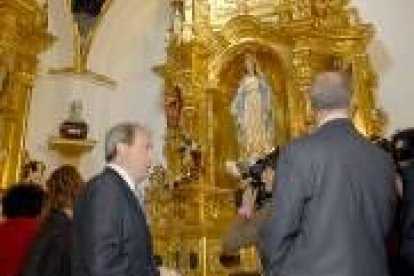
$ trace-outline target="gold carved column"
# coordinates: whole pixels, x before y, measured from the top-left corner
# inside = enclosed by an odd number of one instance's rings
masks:
[[[293,79],[293,84],[294,88],[289,99],[289,107],[291,122],[291,136],[294,137],[304,133],[309,129],[308,124],[311,114],[311,109],[308,98],[308,92],[312,79],[311,56],[311,49],[306,41],[307,40],[299,40],[292,51],[293,53],[293,73],[292,71]]]
[[[18,180],[20,175],[20,170],[22,163],[24,144],[24,138],[27,122],[26,122],[31,95],[32,75],[27,73],[19,72],[14,72],[9,79],[10,83],[7,89],[13,93],[9,101],[8,110],[3,109],[6,125],[2,136],[5,141],[4,145],[6,146],[7,158],[7,162],[5,162],[2,173],[2,188]]]
[[[0,68],[6,75],[2,82],[0,93],[0,149],[4,156],[0,162],[0,189],[6,188],[6,186],[19,180],[20,176],[20,171],[24,156],[24,141],[34,79],[37,71],[37,57],[39,53],[47,48],[52,42],[52,36],[47,33],[47,12],[44,7],[40,7],[36,0],[0,0]]]

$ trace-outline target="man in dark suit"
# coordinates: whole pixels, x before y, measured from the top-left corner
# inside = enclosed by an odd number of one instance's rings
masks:
[[[74,210],[74,229],[73,276],[145,276],[160,275],[154,263],[150,233],[147,224],[143,203],[142,182],[146,178],[148,169],[151,163],[150,158],[152,146],[148,130],[139,124],[124,123],[113,127],[107,134],[105,144],[105,157],[108,164],[102,173],[90,180],[76,202]]]
[[[261,230],[259,244],[265,275],[302,276],[388,276],[385,245],[384,241],[392,218],[394,197],[393,188],[395,177],[392,160],[389,155],[359,134],[349,118],[349,112],[351,93],[351,85],[346,75],[339,72],[325,72],[316,77],[310,92],[311,102],[316,113],[319,126],[314,133],[306,137],[295,140],[284,148],[278,160],[276,186],[274,190],[272,212]]]

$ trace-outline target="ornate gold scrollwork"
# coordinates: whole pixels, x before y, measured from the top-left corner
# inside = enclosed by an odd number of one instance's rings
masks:
[[[248,52],[255,56],[274,94],[273,106],[276,113],[274,145],[284,144],[291,138],[309,131],[313,123],[313,113],[309,103],[308,92],[313,76],[321,70],[340,69],[349,71],[352,75],[354,90],[353,101],[354,119],[359,129],[366,135],[379,135],[386,118],[375,103],[376,78],[366,52],[367,45],[374,34],[372,25],[362,23],[355,8],[351,7],[347,0],[317,0],[241,1],[245,4],[242,8],[237,0],[208,0],[192,1],[182,0],[183,13],[181,27],[174,35],[183,38],[178,41],[171,38],[167,51],[167,60],[157,71],[165,81],[165,102],[178,86],[182,91],[182,116],[178,125],[167,127],[165,153],[170,177],[180,174],[182,161],[177,151],[182,140],[178,134],[187,133],[201,145],[203,171],[198,179],[182,187],[173,193],[169,202],[152,201],[153,206],[159,206],[159,213],[177,208],[183,212],[179,217],[169,213],[162,225],[154,221],[153,226],[159,252],[168,244],[184,243],[184,249],[190,242],[199,254],[201,261],[197,273],[204,275],[224,275],[229,272],[217,263],[221,235],[234,214],[231,191],[238,185],[226,175],[224,165],[226,160],[237,158],[238,147],[235,128],[230,113],[230,103],[236,91],[244,69],[244,57]],[[255,260],[245,258],[244,262],[249,264],[246,268],[255,269]],[[173,260],[175,256],[164,254],[167,260]],[[195,246],[194,239],[200,242]],[[180,264],[184,269],[186,264]]]

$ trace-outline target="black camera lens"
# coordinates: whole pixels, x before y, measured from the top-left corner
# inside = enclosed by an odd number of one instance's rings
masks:
[[[397,132],[392,138],[392,142],[394,151],[394,155],[398,162],[414,159],[414,128],[409,128],[411,129],[407,129]]]

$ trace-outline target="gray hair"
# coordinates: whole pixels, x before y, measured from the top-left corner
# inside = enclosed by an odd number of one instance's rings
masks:
[[[345,72],[333,71],[328,72],[323,72],[316,75],[313,82],[312,86],[310,90],[310,98],[312,106],[316,110],[324,110],[345,109],[349,109],[351,100],[351,84],[349,76]]]
[[[136,133],[141,133],[149,135],[149,130],[144,126],[138,123],[131,123],[127,122],[125,123],[121,123],[114,126],[107,132],[105,139],[105,158],[106,162],[111,162],[117,155],[117,145],[121,143],[123,144],[132,145],[135,139]]]

